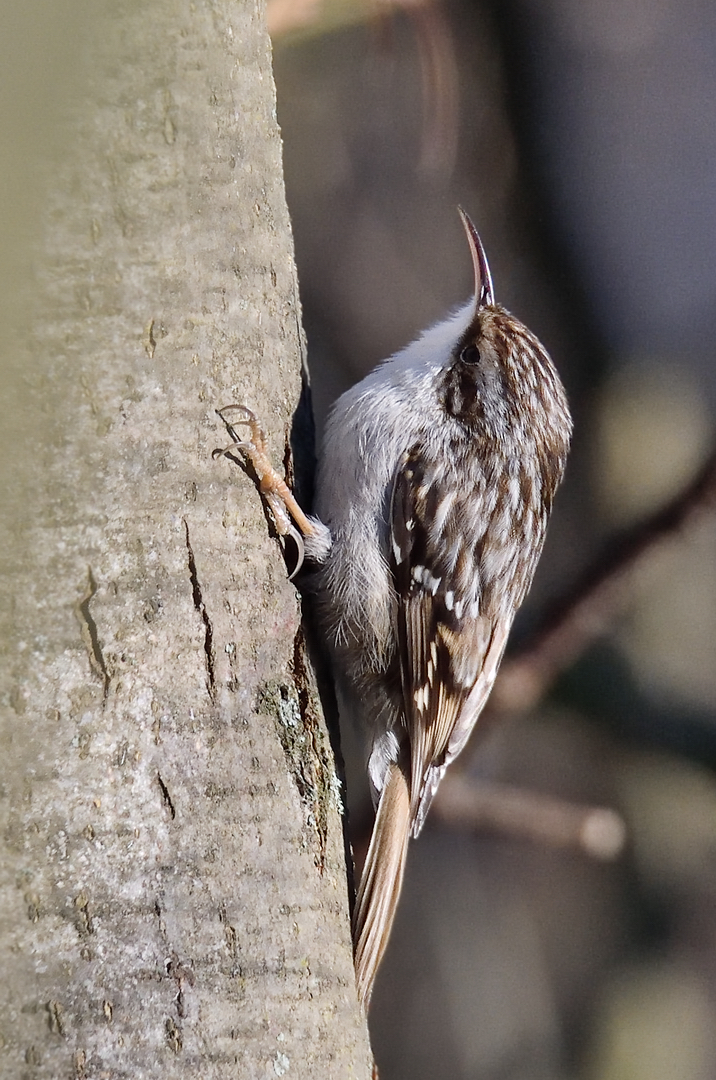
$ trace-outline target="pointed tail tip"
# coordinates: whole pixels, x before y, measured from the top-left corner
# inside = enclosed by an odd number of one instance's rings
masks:
[[[402,886],[410,827],[410,797],[408,780],[402,769],[396,763],[389,768],[381,796],[369,848],[358,891],[353,921],[354,960],[358,996],[364,1012],[368,1011],[376,975],[389,939]]]

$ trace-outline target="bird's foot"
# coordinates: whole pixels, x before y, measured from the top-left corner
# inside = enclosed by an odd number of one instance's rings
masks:
[[[314,536],[317,531],[315,524],[306,516],[285,481],[274,467],[269,456],[265,434],[257,415],[245,405],[232,404],[216,411],[226,426],[233,443],[227,447],[214,450],[212,457],[226,455],[239,451],[251,464],[258,480],[259,491],[270,507],[280,537],[290,536],[295,544],[298,552],[297,564],[290,575],[292,579],[302,567],[305,554],[304,537]],[[249,428],[250,439],[242,439],[235,430],[236,425],[244,425]],[[230,411],[237,411],[240,415],[231,422],[224,414]]]

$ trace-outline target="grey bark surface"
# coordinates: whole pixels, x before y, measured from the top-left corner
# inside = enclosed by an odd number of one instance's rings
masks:
[[[300,635],[300,604],[250,478],[211,450],[228,442],[214,409],[233,401],[252,405],[264,419],[274,460],[281,463],[301,388],[302,337],[290,226],[285,201],[269,47],[261,7],[246,1],[113,3],[93,24],[76,59],[84,68],[66,123],[66,147],[46,192],[46,214],[36,255],[32,336],[23,344],[34,441],[16,470],[26,485],[7,500],[19,511],[3,545],[3,642],[0,816],[0,1074],[5,1078],[180,1077],[365,1077],[370,1075],[368,1041],[354,989],[342,831],[332,753]]]

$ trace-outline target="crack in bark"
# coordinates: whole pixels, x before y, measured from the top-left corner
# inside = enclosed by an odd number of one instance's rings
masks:
[[[194,555],[190,540],[188,521],[184,519],[186,545],[188,557],[188,565],[194,605],[204,625],[204,649],[207,674],[207,689],[212,702],[215,700],[216,687],[215,680],[215,662],[213,642],[213,627],[204,603]]]
[[[153,359],[154,354],[156,347],[156,341],[154,335],[154,330],[155,320],[151,319],[146,325],[143,338],[143,342],[145,350],[149,359]]]
[[[176,817],[176,809],[172,800],[169,790],[160,773],[157,773],[157,780],[161,790],[163,803],[168,807],[173,821]]]
[[[50,1031],[63,1037],[65,1036],[65,1029],[63,1021],[63,1008],[59,1001],[51,1000],[47,1003],[48,1021]]]
[[[235,960],[237,953],[237,935],[235,927],[229,921],[225,904],[222,903],[219,910],[219,919],[224,927],[226,946],[231,957]]]
[[[94,933],[94,927],[90,910],[89,899],[85,893],[81,892],[74,900],[74,905],[78,913],[77,928],[81,936],[89,935]]]
[[[172,1051],[177,1055],[182,1049],[182,1037],[181,1030],[170,1016],[165,1020],[165,1031],[167,1043]]]
[[[88,566],[88,578],[87,591],[75,607],[75,612],[80,624],[82,636],[88,655],[92,671],[101,679],[103,686],[103,707],[108,697],[110,682],[110,675],[105,662],[96,623],[90,611],[90,605],[97,592],[97,585],[93,575],[92,568]]]
[[[166,970],[167,976],[173,979],[177,986],[177,992],[175,999],[178,1017],[180,1021],[186,1018],[186,1010],[184,990],[184,985],[187,984],[192,988],[195,984],[195,977],[192,969],[181,962],[176,954],[173,952],[171,959],[166,962]]]
[[[155,899],[154,906],[154,914],[157,919],[159,931],[166,941],[167,934],[166,933],[166,924],[162,912],[162,908],[159,899]]]

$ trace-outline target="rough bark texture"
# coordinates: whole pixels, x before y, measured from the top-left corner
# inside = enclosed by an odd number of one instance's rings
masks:
[[[213,409],[235,400],[262,413],[275,461],[281,462],[301,388],[301,330],[267,37],[261,9],[250,2],[158,0],[110,5],[90,35],[85,89],[68,125],[68,151],[48,193],[48,219],[40,247],[33,338],[35,444],[19,552],[6,562],[5,596],[14,598],[6,619],[0,802],[3,848],[0,866],[0,1073],[9,1079],[109,1077],[364,1077],[369,1075],[367,1035],[354,992],[341,822],[331,750],[302,647],[299,604],[251,481],[241,470],[210,454],[228,438]]]

